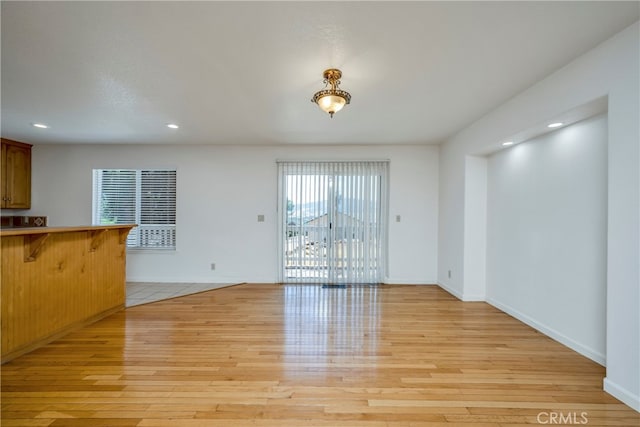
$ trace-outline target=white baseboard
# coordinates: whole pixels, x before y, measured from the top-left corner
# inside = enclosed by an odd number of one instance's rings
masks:
[[[457,298],[461,300],[463,300],[463,296],[461,293],[445,284],[441,282],[437,282],[437,285],[447,292],[451,294]]]
[[[447,292],[451,294],[462,301],[467,302],[485,302],[485,295],[474,295],[461,293],[458,291],[441,282],[437,282],[437,285]]]
[[[632,408],[633,409],[638,412],[640,412],[640,396],[634,394],[622,387],[621,387],[608,379],[609,378],[605,378],[603,382],[604,391],[608,393]]]
[[[383,283],[385,284],[394,285],[435,285],[437,281],[429,280],[422,281],[410,280],[398,279],[390,278],[386,278]]]
[[[201,277],[193,276],[184,277],[186,276],[175,277],[167,276],[146,276],[127,275],[127,282],[169,283],[280,283],[272,278],[267,280],[263,278],[241,278],[233,276]],[[391,278],[384,281],[384,285],[418,285],[431,286],[436,285],[436,280],[411,280],[395,279]]]
[[[483,295],[479,295],[465,294],[463,292],[463,295],[462,300],[466,302],[485,302],[487,296]]]
[[[604,354],[582,344],[577,342],[552,328],[545,325],[517,310],[492,298],[487,298],[486,302],[493,306],[517,319],[539,331],[551,338],[568,347],[586,357],[603,366],[606,366],[606,358]]]
[[[253,282],[249,282],[245,280],[240,280],[236,277],[214,277],[216,278],[208,277],[186,277],[182,276],[178,277],[164,276],[127,276],[126,281],[134,283],[144,282],[151,283],[208,283],[217,284],[240,283],[255,283]],[[264,283],[262,282],[254,282],[257,283]]]

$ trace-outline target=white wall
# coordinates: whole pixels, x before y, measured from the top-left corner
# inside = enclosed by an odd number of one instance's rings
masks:
[[[604,114],[502,151],[489,158],[487,180],[487,300],[601,364],[605,363],[607,212],[607,120]]]
[[[465,169],[464,240],[463,275],[465,279],[464,294],[460,297],[465,301],[483,301],[486,297],[486,243],[487,205],[487,161],[486,157],[467,156],[465,160]]]
[[[608,97],[608,122],[607,289],[606,341],[607,376],[604,389],[636,409],[640,410],[640,203],[640,97],[640,25],[636,23],[520,94],[454,136],[441,146],[439,206],[439,283],[461,295],[465,294],[465,278],[463,273],[465,238],[464,228],[465,198],[465,160],[468,155],[474,155],[496,146],[507,137],[541,124],[577,107],[604,96]],[[452,269],[452,279],[446,276],[447,269]]]
[[[177,251],[169,253],[158,252],[152,253],[128,252],[127,278],[132,281],[203,282],[277,282],[277,173],[276,160],[390,159],[390,216],[401,215],[401,221],[389,223],[389,283],[436,283],[437,237],[438,146],[345,146],[303,147],[281,146],[171,146],[149,145],[130,146],[114,145],[91,146],[83,145],[36,145],[33,150],[33,205],[30,213],[48,214],[50,225],[91,224],[92,168],[177,168]],[[257,222],[257,214],[265,214],[265,223]],[[216,271],[209,270],[211,262],[216,262]]]

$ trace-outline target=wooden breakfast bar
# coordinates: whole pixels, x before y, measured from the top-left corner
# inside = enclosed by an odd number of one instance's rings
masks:
[[[126,255],[126,240],[128,234],[135,224],[98,226],[13,228],[0,230],[1,250],[1,358],[3,363],[43,345],[81,326],[95,321],[124,308],[125,301]]]

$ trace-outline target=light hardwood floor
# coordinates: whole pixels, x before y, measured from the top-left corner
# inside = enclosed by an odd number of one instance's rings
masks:
[[[554,419],[594,425],[640,426],[640,415],[601,390],[605,369],[485,303],[462,303],[436,286],[391,286],[326,289],[316,286],[248,284],[129,308],[2,366],[2,426],[270,426],[376,427],[457,425],[500,426],[547,423]]]

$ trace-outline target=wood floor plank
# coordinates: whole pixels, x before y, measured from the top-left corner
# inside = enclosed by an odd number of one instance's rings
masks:
[[[565,417],[586,414],[590,425],[640,426],[640,415],[601,390],[605,369],[485,303],[463,303],[435,286],[391,286],[324,289],[318,286],[247,284],[129,308],[2,366],[1,413],[2,426],[146,426],[197,427],[201,426],[326,427],[411,427],[457,425],[502,427],[538,424],[540,414],[556,413]]]

